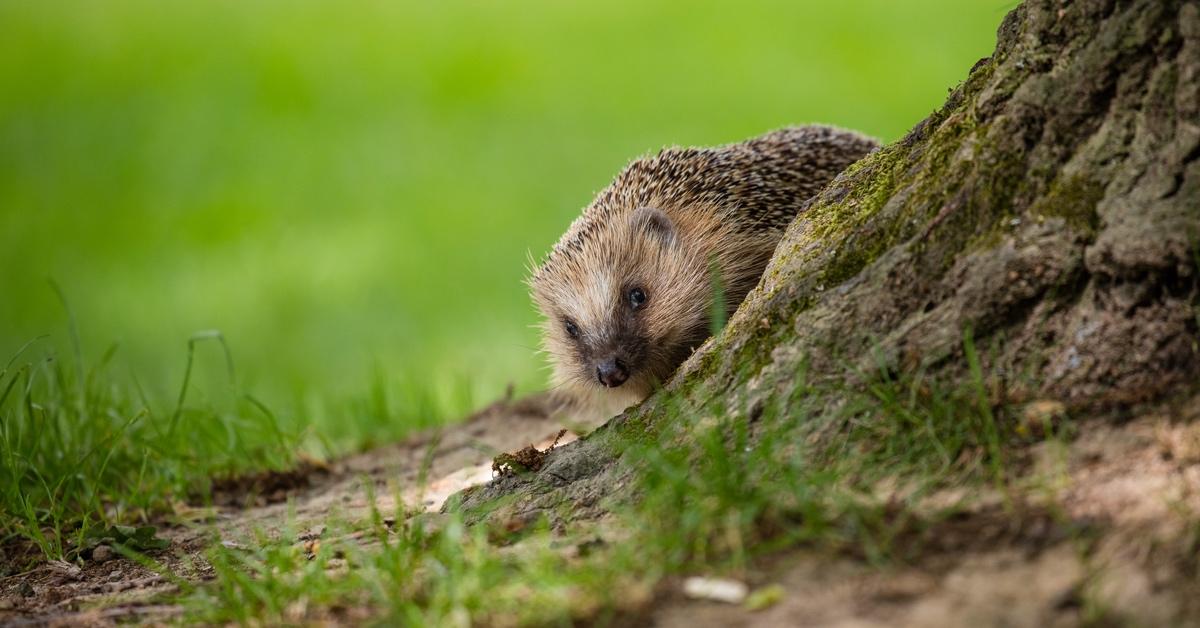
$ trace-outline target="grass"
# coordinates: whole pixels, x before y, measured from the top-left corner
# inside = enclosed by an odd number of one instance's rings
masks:
[[[0,546],[20,538],[31,543],[46,557],[71,559],[94,529],[113,523],[147,522],[170,510],[173,502],[203,493],[212,477],[262,468],[284,468],[294,463],[300,435],[284,430],[275,416],[253,397],[241,393],[235,382],[229,382],[226,404],[195,407],[185,404],[189,383],[185,377],[176,404],[153,403],[135,387],[115,386],[108,372],[115,347],[94,364],[85,364],[79,357],[38,354],[35,341],[13,356],[0,372],[0,517]],[[190,340],[187,364],[190,372],[196,342],[216,335]]]
[[[111,372],[118,347],[113,345],[94,363],[86,362],[81,353],[63,356],[44,346],[42,338],[26,343],[0,370],[0,537],[0,547],[15,541],[30,542],[42,557],[73,559],[91,533],[116,524],[148,524],[172,512],[176,503],[204,501],[214,479],[267,469],[282,470],[294,466],[300,458],[388,442],[410,431],[439,425],[457,416],[448,407],[472,406],[469,389],[449,390],[455,401],[416,382],[389,382],[385,373],[375,373],[366,395],[342,400],[332,411],[348,416],[365,416],[392,427],[388,430],[369,434],[366,422],[352,424],[336,436],[297,429],[295,418],[284,422],[269,406],[246,390],[237,378],[232,350],[218,331],[196,333],[180,348],[183,375],[176,395],[153,396],[132,379],[114,377]],[[217,362],[224,372],[214,380],[196,375],[205,360]]]
[[[157,522],[180,501],[201,500],[214,477],[292,465],[301,455],[332,456],[394,440],[413,430],[459,417],[512,384],[525,391],[543,385],[522,277],[527,253],[545,251],[577,212],[630,158],[667,144],[701,145],[734,141],[787,124],[820,120],[894,139],[938,104],[975,59],[990,52],[995,25],[1013,2],[859,0],[838,4],[759,2],[739,6],[622,1],[587,7],[535,0],[504,6],[470,2],[361,4],[352,12],[334,4],[264,0],[163,6],[144,0],[117,0],[99,8],[60,3],[0,2],[0,269],[0,355],[11,355],[0,376],[0,545],[25,542],[45,557],[71,559],[92,534],[118,524]],[[636,556],[564,562],[551,537],[530,557],[503,557],[478,532],[453,525],[407,530],[369,550],[342,543],[347,558],[302,562],[292,547],[270,545],[249,557],[214,549],[219,585],[197,591],[198,616],[210,621],[289,616],[282,595],[311,589],[314,608],[362,600],[386,617],[451,621],[525,610],[559,616],[609,605],[615,577],[622,591],[713,559],[743,562],[766,531],[802,522],[797,541],[828,539],[837,528],[854,540],[879,521],[842,496],[843,470],[827,477],[785,459],[770,438],[746,433],[752,452],[726,451],[711,437],[704,455],[723,462],[712,488],[681,483],[692,460],[647,449],[646,505],[701,497],[707,511],[678,507],[686,535],[667,546],[662,534],[643,539],[663,568]],[[926,424],[934,445],[898,422],[891,428],[846,416],[849,447],[873,447],[876,462],[912,450],[909,472],[935,476],[962,468],[962,452],[977,450],[977,425]],[[888,381],[861,407],[912,422],[956,411],[960,398],[928,398]],[[336,580],[323,568],[336,559],[354,562],[364,574]],[[531,584],[575,592],[566,608]]]
[[[530,307],[521,282],[526,254],[545,250],[580,208],[630,158],[663,145],[726,143],[790,123],[822,120],[893,139],[940,102],[974,59],[990,51],[995,25],[1012,2],[973,4],[934,0],[899,5],[883,0],[814,6],[769,2],[730,7],[625,0],[591,8],[532,0],[515,7],[467,2],[366,4],[353,11],[324,3],[223,2],[163,7],[145,0],[117,0],[100,9],[57,3],[0,2],[0,269],[0,355],[14,356],[0,375],[0,471],[3,475],[0,541],[27,539],[48,556],[64,557],[93,526],[146,521],[205,487],[214,475],[287,465],[299,454],[332,456],[394,440],[414,429],[457,418],[515,383],[520,390],[541,386]]]
[[[600,596],[615,574],[594,561],[568,561],[554,545],[546,529],[535,531],[516,553],[508,556],[491,545],[485,527],[468,528],[454,515],[431,530],[418,519],[393,532],[381,524],[368,528],[373,544],[365,547],[359,542],[323,542],[315,553],[308,553],[302,546],[269,542],[249,553],[216,548],[208,554],[217,574],[215,584],[196,589],[188,600],[189,622],[292,623],[329,616],[410,625],[469,625],[469,618],[482,621],[513,617],[542,621],[567,618],[583,593]]]
[[[377,512],[366,521],[341,521],[313,551],[286,531],[280,540],[256,539],[249,550],[211,549],[216,580],[185,592],[188,622],[298,623],[331,619],[426,625],[605,623],[623,614],[644,612],[663,578],[698,573],[745,577],[761,557],[791,549],[855,555],[880,565],[901,563],[920,553],[919,532],[956,511],[921,506],[931,489],[953,485],[984,487],[998,470],[1007,479],[1005,450],[1016,437],[1011,425],[996,424],[992,406],[975,396],[984,374],[976,369],[966,389],[943,390],[933,381],[878,373],[864,389],[807,390],[786,410],[768,410],[753,423],[717,412],[701,421],[672,404],[658,420],[654,442],[630,441],[621,445],[636,471],[629,493],[637,497],[616,503],[617,523],[577,523],[565,531],[551,531],[544,520],[510,534],[498,526],[465,526],[460,512],[432,516],[395,512],[393,530]],[[806,413],[802,409],[830,392],[850,402],[832,415]],[[368,534],[347,537],[355,529]],[[891,491],[880,489],[890,479]]]
[[[115,340],[122,345],[111,377],[126,380],[131,370],[149,393],[166,396],[177,391],[184,363],[180,347],[196,330],[219,329],[237,353],[240,380],[292,430],[307,429],[345,451],[401,435],[405,397],[429,395],[452,416],[500,395],[511,382],[521,391],[543,386],[532,310],[522,282],[527,252],[540,257],[590,199],[629,159],[667,144],[702,145],[736,141],[786,124],[822,121],[895,139],[938,105],[976,59],[990,52],[997,23],[1016,0],[812,3],[761,1],[740,4],[621,0],[592,6],[532,0],[507,5],[473,2],[368,2],[351,11],[333,3],[266,0],[205,2],[164,7],[148,0],[114,0],[100,8],[61,2],[0,2],[0,269],[0,355],[9,355],[30,338],[46,335],[58,353],[72,353],[59,303],[44,279],[60,281],[80,320],[82,353],[92,362]],[[387,390],[388,409],[358,405],[375,394],[378,378]],[[224,376],[220,358],[196,364],[215,382]]]
[[[972,385],[962,390],[945,390],[918,374],[904,377],[884,370],[855,376],[865,386],[834,391],[848,400],[841,411],[828,416],[806,402],[822,397],[800,380],[789,406],[767,409],[752,427],[740,416],[696,421],[677,406],[660,418],[657,439],[623,444],[637,467],[636,501],[619,508],[621,537],[588,551],[600,533],[585,526],[564,537],[537,523],[516,542],[483,525],[466,529],[458,513],[435,519],[394,512],[400,528],[391,530],[378,515],[366,521],[333,521],[315,553],[278,539],[256,538],[245,552],[214,544],[206,555],[218,576],[213,584],[184,588],[190,621],[285,622],[358,613],[377,619],[429,624],[594,617],[639,610],[663,578],[690,572],[743,574],[759,556],[791,547],[856,552],[878,563],[900,560],[911,550],[892,546],[898,534],[929,522],[880,498],[877,487],[886,480],[908,484],[911,504],[932,489],[956,483],[1006,479],[1004,448],[1013,432],[996,421],[970,336],[964,343]],[[284,468],[293,463],[304,435],[287,431],[263,403],[243,391],[237,380],[234,359],[220,334],[196,334],[186,345],[185,376],[173,401],[160,404],[116,384],[106,375],[114,352],[92,365],[72,356],[31,358],[36,343],[14,356],[0,373],[0,471],[5,479],[0,497],[3,540],[24,539],[48,557],[73,559],[90,537],[116,523],[157,521],[184,495],[202,500],[211,478],[261,468]],[[199,405],[192,405],[194,362],[207,350],[226,370]],[[375,394],[359,401],[362,411],[391,412],[394,402],[379,382]]]
[[[882,465],[886,473],[902,471],[911,475],[941,476],[950,469],[962,466],[964,455],[975,461],[972,470],[977,475],[987,475],[1000,484],[1005,479],[1005,452],[1002,446],[1002,430],[992,407],[997,403],[987,392],[988,381],[983,372],[971,331],[964,332],[963,347],[969,385],[966,389],[946,390],[927,378],[922,370],[899,374],[882,366],[872,373],[854,372],[854,380],[864,382],[865,393],[859,396],[847,391],[853,402],[844,428],[847,434],[837,455],[849,454],[862,459],[868,467]]]

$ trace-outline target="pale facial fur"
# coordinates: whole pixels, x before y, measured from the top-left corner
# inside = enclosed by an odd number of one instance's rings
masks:
[[[556,259],[552,271],[539,272],[531,282],[536,302],[545,317],[543,349],[551,356],[555,384],[568,389],[587,406],[614,413],[646,397],[709,335],[714,271],[726,276],[724,265],[741,266],[737,260],[721,260],[720,247],[709,246],[713,241],[740,242],[745,252],[744,238],[729,232],[714,212],[696,208],[671,213],[655,208],[638,208],[596,226],[588,233],[587,246]],[[616,365],[621,370],[618,384],[604,375]],[[750,286],[729,286],[737,292],[737,304]],[[636,290],[645,301],[638,303],[630,296]],[[770,246],[756,247],[769,256]],[[743,259],[741,263],[759,264],[759,260]]]

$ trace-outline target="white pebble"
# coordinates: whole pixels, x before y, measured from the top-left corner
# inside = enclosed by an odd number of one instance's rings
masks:
[[[690,577],[683,582],[683,591],[686,596],[695,599],[700,599],[732,604],[741,604],[748,594],[748,588],[744,583],[735,580],[718,578]]]

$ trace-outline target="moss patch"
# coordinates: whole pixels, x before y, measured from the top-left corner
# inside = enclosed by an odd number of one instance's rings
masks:
[[[1099,220],[1096,209],[1097,205],[1104,195],[1105,186],[1083,174],[1056,179],[1046,194],[1041,197],[1030,208],[1031,213],[1042,216],[1063,218],[1069,227],[1090,237],[1095,234]]]

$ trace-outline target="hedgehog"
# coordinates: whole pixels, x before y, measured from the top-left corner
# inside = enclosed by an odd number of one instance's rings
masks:
[[[760,278],[786,228],[809,200],[845,168],[877,147],[877,141],[854,132],[825,126],[783,128],[739,143],[712,148],[670,148],[632,162],[589,204],[526,281],[542,317],[542,349],[550,357],[554,386],[574,408],[593,415],[612,415],[644,399],[711,335],[714,322],[731,316]]]

